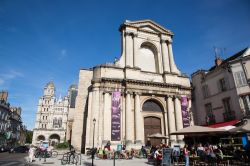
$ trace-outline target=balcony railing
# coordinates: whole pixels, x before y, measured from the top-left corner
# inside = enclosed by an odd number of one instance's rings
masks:
[[[224,113],[223,112],[224,120],[224,121],[228,121],[233,120],[236,118],[235,113],[235,111],[229,111]]]

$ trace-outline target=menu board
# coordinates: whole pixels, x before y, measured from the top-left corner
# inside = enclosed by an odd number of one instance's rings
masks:
[[[171,158],[172,150],[174,149],[170,148],[163,148],[162,151],[163,155],[162,160],[162,165],[170,166],[171,164]]]

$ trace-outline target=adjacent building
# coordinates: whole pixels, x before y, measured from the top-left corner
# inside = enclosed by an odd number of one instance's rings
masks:
[[[14,142],[19,142],[21,134],[21,131],[23,127],[22,125],[21,114],[22,111],[21,107],[11,107],[10,110],[11,110],[9,119],[10,121],[9,129],[11,132],[11,138],[13,143],[12,144],[16,143]]]
[[[250,90],[249,85],[250,79],[250,49],[248,48],[242,50],[234,55],[224,60],[216,56],[215,65],[208,70],[199,70],[192,74],[193,98],[193,104],[192,108],[194,115],[194,120],[197,125],[211,125],[226,122],[225,125],[228,125],[236,123],[239,120],[249,115],[250,98]]]
[[[53,82],[48,82],[50,83],[47,83],[44,89],[44,95],[39,99],[38,103],[38,107],[36,117],[35,127],[33,131],[33,135],[32,144],[36,144],[40,143],[41,140],[46,141],[47,141],[52,145],[53,145],[64,142],[66,137],[67,122],[68,118],[69,109],[70,105],[68,96],[56,98],[55,95],[55,86]]]
[[[155,144],[159,143],[159,140],[149,139],[148,136],[155,133],[159,133],[169,136],[168,144],[172,146],[176,143],[183,144],[183,136],[170,135],[170,133],[190,125],[192,121],[190,109],[191,105],[191,87],[189,78],[178,69],[175,63],[172,46],[174,33],[151,20],[142,20],[140,21],[126,21],[120,27],[122,46],[122,54],[120,58],[113,63],[108,63],[96,66],[91,69],[81,69],[79,75],[78,94],[76,98],[76,105],[72,129],[71,144],[78,150],[84,151],[86,148],[99,147],[103,147],[109,140],[114,148],[118,144],[125,144],[129,147],[139,147],[148,143]]]
[[[15,107],[11,106],[7,99],[8,99],[8,92],[6,91],[1,91],[0,94],[0,146],[13,146],[19,143],[19,144],[23,144],[26,142],[22,141],[20,143],[20,138],[23,140],[25,140],[25,135],[22,135],[22,131],[24,128],[22,124],[21,114],[22,110],[21,107]]]
[[[6,145],[7,143],[7,139],[8,141],[6,133],[7,132],[10,125],[9,117],[10,115],[10,105],[7,100],[8,96],[8,92],[4,91],[1,91],[0,94],[0,145]]]

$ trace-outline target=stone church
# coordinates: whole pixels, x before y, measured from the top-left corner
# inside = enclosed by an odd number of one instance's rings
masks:
[[[40,143],[41,140],[46,141],[48,141],[50,145],[53,145],[64,142],[65,140],[67,124],[70,101],[69,103],[69,98],[68,96],[56,98],[55,95],[55,86],[53,82],[48,82],[50,83],[47,83],[44,89],[44,95],[39,99],[37,112],[36,117],[35,127],[33,131],[33,135],[32,144],[36,145]]]
[[[189,78],[178,69],[175,62],[172,47],[174,33],[151,20],[141,20],[139,21],[125,21],[119,28],[122,38],[122,54],[120,58],[113,63],[100,65],[88,70],[81,69],[79,75],[78,95],[76,99],[76,110],[72,127],[71,144],[78,150],[84,152],[86,148],[92,148],[93,143],[95,147],[103,147],[109,140],[114,148],[119,144],[125,144],[129,147],[140,147],[146,143],[157,144],[159,140],[148,138],[152,134],[158,133],[170,137],[164,141],[172,146],[176,143],[183,143],[183,136],[169,135],[170,133],[187,126],[192,122],[192,115],[189,111],[191,106],[191,88]]]

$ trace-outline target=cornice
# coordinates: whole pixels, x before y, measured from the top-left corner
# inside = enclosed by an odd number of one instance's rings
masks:
[[[153,21],[151,20],[142,20],[140,21],[135,21],[125,22],[120,26],[119,31],[123,31],[121,30],[125,28],[125,27],[129,27],[137,29],[139,31],[140,31],[152,34],[156,34],[156,35],[160,34],[164,34],[172,36],[174,35],[172,31],[169,30],[164,28]],[[157,28],[161,30],[161,32],[156,32],[148,31],[143,29],[139,29],[141,28],[137,26],[139,25],[146,24],[144,23],[149,23],[149,25],[151,25],[153,27]]]
[[[102,82],[109,82],[120,83],[124,85],[125,86],[127,84],[134,84],[148,86],[160,87],[167,88],[175,88],[187,90],[192,90],[192,88],[190,87],[188,87],[176,84],[161,83],[157,82],[143,81],[139,80],[127,79],[118,79],[106,78],[102,78],[97,81]]]

